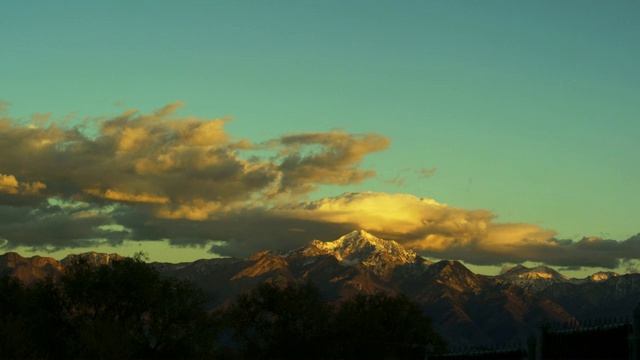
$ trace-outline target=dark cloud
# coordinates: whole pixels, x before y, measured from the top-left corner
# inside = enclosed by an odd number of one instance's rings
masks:
[[[3,248],[10,249],[20,246],[30,247],[34,249],[53,250],[94,245],[98,243],[121,244],[128,236],[127,232],[118,228],[110,228],[109,225],[114,225],[113,220],[101,209],[90,206],[68,206],[54,205],[45,201],[33,206],[14,206],[0,205],[0,239],[4,240]]]
[[[280,250],[287,251],[301,246],[314,239],[334,239],[354,229],[357,224],[330,224],[320,221],[283,217],[272,211],[260,208],[239,210],[220,215],[215,219],[209,219],[205,221],[195,221],[182,218],[170,219],[159,219],[142,209],[135,210],[130,207],[123,207],[118,211],[114,213],[114,219],[130,230],[132,239],[139,240],[158,240],[169,239],[171,244],[181,246],[211,246],[211,252],[225,256],[240,256],[245,257],[262,250]]]
[[[471,264],[482,265],[496,265],[507,262],[512,263],[521,263],[527,261],[538,262],[553,266],[558,266],[571,270],[578,270],[585,267],[599,267],[611,269],[617,268],[633,259],[640,259],[640,233],[625,240],[621,241],[591,237],[582,239],[578,241],[551,238],[539,243],[527,243],[526,239],[521,240],[521,244],[514,247],[504,248],[497,247],[493,250],[483,249],[476,246],[460,248],[450,248],[430,255],[451,258],[460,258]]]
[[[625,268],[627,274],[628,273],[638,273],[640,272],[639,267],[640,269],[640,261],[636,259],[623,259],[622,262],[621,266]]]

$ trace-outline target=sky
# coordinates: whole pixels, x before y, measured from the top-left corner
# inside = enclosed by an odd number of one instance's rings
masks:
[[[117,252],[126,256],[144,250],[153,261],[179,262],[218,256],[248,256],[263,249],[294,249],[314,239],[331,241],[357,228],[398,242],[431,259],[456,259],[479,271],[492,274],[505,264],[546,264],[575,277],[605,269],[624,273],[636,270],[640,256],[639,164],[640,144],[640,41],[640,3],[636,1],[342,1],[24,1],[4,0],[0,14],[0,244],[0,251],[57,257],[85,251]]]

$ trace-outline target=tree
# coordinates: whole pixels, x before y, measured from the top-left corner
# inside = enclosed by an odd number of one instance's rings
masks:
[[[67,268],[61,279],[61,289],[70,315],[69,320],[76,335],[68,345],[75,356],[96,358],[181,357],[196,357],[212,353],[215,337],[214,325],[204,307],[210,299],[201,289],[186,281],[163,277],[151,266],[145,263],[141,254],[134,257],[113,261],[109,264],[94,265],[81,258]]]
[[[29,287],[25,287],[18,279],[8,276],[0,278],[0,358],[67,358],[64,342],[68,331],[64,317],[64,308],[60,293],[50,278],[36,283]]]
[[[336,331],[336,340],[335,355],[339,358],[355,358],[388,359],[398,358],[405,359],[415,358],[420,359],[424,358],[426,347],[430,346],[437,352],[442,352],[446,350],[446,342],[433,328],[430,319],[424,315],[419,306],[411,301],[403,295],[390,296],[382,292],[375,295],[359,295],[340,304],[335,317]]]
[[[156,269],[144,262],[142,254],[138,254],[133,258],[113,261],[108,264],[96,265],[80,257],[67,268],[57,283],[49,278],[26,287],[17,279],[10,277],[0,277],[0,358],[93,358],[97,359],[168,358],[198,358],[209,357],[214,354],[218,327],[214,317],[204,310],[211,298],[190,282],[161,276]]]
[[[282,288],[270,283],[262,283],[250,292],[240,295],[225,314],[234,333],[234,338],[242,348],[243,356],[247,358],[312,358],[323,357],[327,352],[326,342],[331,340],[330,331],[332,308],[323,298],[318,288],[310,284],[299,285],[291,283]]]
[[[446,351],[446,343],[441,336],[434,331],[430,319],[424,315],[420,307],[402,295],[390,296],[384,294],[360,295],[334,306],[325,301],[318,288],[309,283],[302,285],[291,283],[282,288],[271,283],[263,283],[249,292],[238,296],[225,313],[225,318],[243,358],[334,358],[339,359],[360,358],[386,359],[399,358],[405,359],[416,358],[423,359],[428,345],[436,352]]]
[[[32,354],[29,348],[28,322],[26,318],[25,320],[27,292],[22,283],[18,280],[9,276],[3,276],[0,280],[0,358],[23,358],[28,357]]]

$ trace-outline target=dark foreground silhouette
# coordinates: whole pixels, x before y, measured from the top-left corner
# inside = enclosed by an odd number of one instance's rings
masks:
[[[250,292],[240,295],[225,310],[207,311],[212,298],[192,283],[162,276],[151,266],[145,263],[141,254],[132,258],[114,261],[107,265],[94,265],[81,258],[67,268],[59,279],[47,279],[25,287],[20,281],[8,276],[0,277],[0,359],[23,358],[54,359],[90,358],[95,359],[130,359],[165,358],[172,359],[207,358],[322,358],[326,359],[357,358],[384,358],[423,359],[427,348],[432,354],[446,351],[446,342],[433,329],[430,319],[424,316],[420,308],[403,296],[373,295],[360,295],[338,304],[328,303],[313,284],[290,284],[280,287],[270,283],[261,284]]]

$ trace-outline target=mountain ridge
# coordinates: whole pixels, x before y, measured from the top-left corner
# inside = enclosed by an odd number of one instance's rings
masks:
[[[570,279],[554,270],[544,266],[529,268],[519,265],[495,276],[476,274],[457,260],[443,260],[433,263],[394,241],[381,239],[363,230],[355,230],[333,241],[314,240],[299,248],[288,252],[276,251],[263,251],[246,258],[216,258],[176,264],[155,262],[150,264],[163,274],[191,281],[216,297],[215,307],[226,306],[238,295],[265,281],[278,284],[314,282],[329,301],[340,301],[357,295],[378,293],[403,294],[420,305],[433,320],[436,328],[454,344],[470,345],[526,340],[543,321],[571,322],[581,316],[597,313],[597,309],[605,307],[607,312],[622,311],[635,304],[633,296],[640,295],[640,275],[617,276],[612,273],[595,274],[585,279]],[[60,261],[36,256],[28,259],[14,253],[0,254],[0,273],[23,277],[29,282],[48,276],[55,277],[77,257],[86,258],[95,265],[105,264],[123,257],[116,254],[102,254],[94,252],[68,256]],[[617,296],[610,302],[605,301],[610,286],[614,286]],[[593,301],[585,303],[583,298],[592,293]]]

